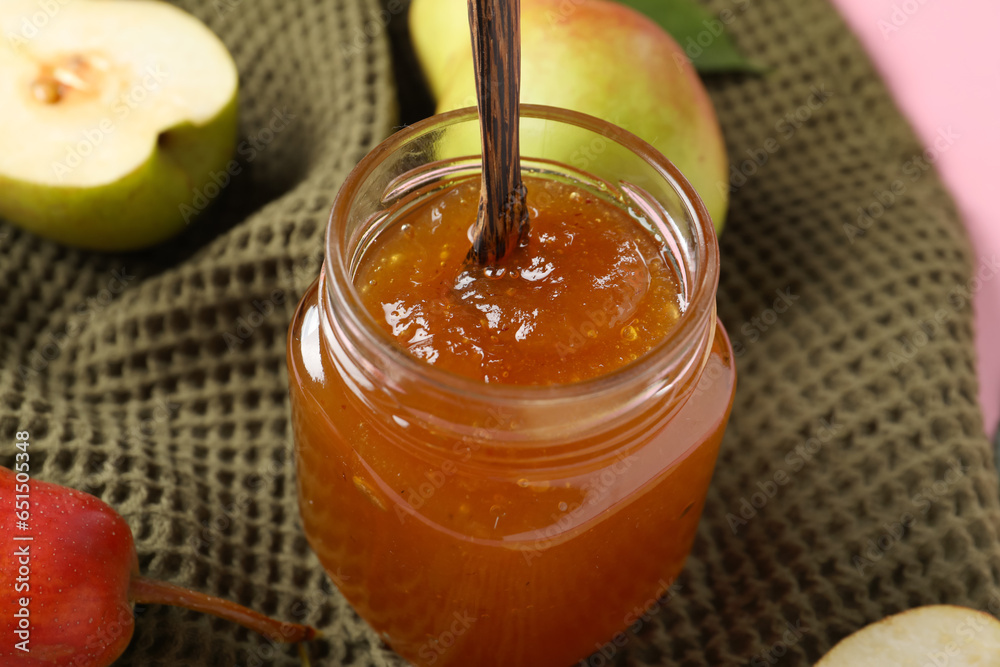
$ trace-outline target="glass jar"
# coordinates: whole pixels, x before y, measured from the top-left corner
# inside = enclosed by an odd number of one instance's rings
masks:
[[[416,665],[553,667],[575,663],[635,625],[678,576],[693,541],[733,397],[735,378],[730,343],[715,314],[719,251],[712,223],[694,190],[672,164],[641,139],[603,121],[567,110],[523,105],[521,124],[522,169],[536,176],[570,181],[618,202],[651,230],[677,275],[683,311],[673,329],[650,352],[627,366],[590,380],[550,387],[487,384],[451,374],[407,355],[379,330],[362,305],[352,277],[374,238],[420,200],[461,179],[478,177],[478,115],[472,108],[433,117],[398,132],[372,151],[347,178],[332,208],[321,275],[302,300],[290,328],[288,354],[301,516],[310,544],[346,599],[392,648]],[[608,313],[599,310],[578,328],[581,335]]]

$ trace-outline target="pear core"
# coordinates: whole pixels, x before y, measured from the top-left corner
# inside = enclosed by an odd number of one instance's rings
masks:
[[[51,62],[39,63],[39,74],[31,84],[31,91],[35,100],[43,104],[57,104],[80,96],[95,95],[102,85],[110,67],[110,63],[105,57],[95,54],[73,54]]]

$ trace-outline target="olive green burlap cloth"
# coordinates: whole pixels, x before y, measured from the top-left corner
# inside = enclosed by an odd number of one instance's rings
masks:
[[[773,68],[767,77],[718,76],[709,81],[734,163],[734,198],[724,239],[720,313],[736,345],[740,377],[735,406],[695,548],[674,595],[624,646],[608,646],[589,664],[662,665],[808,665],[842,636],[866,623],[913,605],[942,601],[1000,610],[1000,510],[997,477],[977,406],[969,292],[975,290],[970,252],[955,210],[933,171],[913,159],[922,152],[857,43],[825,0],[711,0],[710,9],[734,12],[729,28],[742,49]],[[0,462],[11,465],[15,430],[31,431],[34,476],[88,490],[120,509],[132,525],[145,573],[230,598],[282,619],[314,623],[327,635],[311,649],[317,665],[399,665],[336,593],[308,547],[297,517],[284,355],[286,326],[299,296],[317,273],[327,212],[345,173],[398,122],[388,34],[375,19],[376,0],[189,0],[183,3],[222,36],[236,58],[242,77],[243,170],[182,239],[145,254],[109,256],[70,250],[0,224],[0,444]],[[166,607],[139,609],[135,637],[120,665],[298,665],[294,652],[216,619]],[[976,141],[941,128],[946,142]],[[396,32],[406,18],[395,13],[389,27]]]

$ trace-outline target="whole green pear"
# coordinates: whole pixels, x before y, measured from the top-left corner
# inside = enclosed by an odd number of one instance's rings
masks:
[[[521,102],[561,107],[592,115],[620,126],[650,143],[679,168],[699,193],[719,233],[724,223],[729,197],[728,164],[723,137],[710,98],[686,55],[672,37],[645,15],[615,2],[600,0],[521,0]],[[409,22],[415,50],[436,103],[437,113],[477,104],[466,0],[413,0]],[[522,142],[522,154],[528,150]]]

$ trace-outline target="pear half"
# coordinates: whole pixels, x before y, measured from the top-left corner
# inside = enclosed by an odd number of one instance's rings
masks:
[[[1000,621],[986,613],[967,608],[948,605],[932,605],[912,609],[886,618],[864,628],[845,638],[820,660],[815,667],[894,667],[898,666],[933,667],[1000,667]]]
[[[87,248],[112,251],[136,249],[155,244],[179,232],[196,212],[191,201],[204,202],[219,192],[211,177],[220,178],[231,158],[236,143],[238,76],[232,57],[217,36],[194,17],[166,3],[147,0],[63,0],[48,3],[29,0],[1,0],[0,5],[0,217],[55,241]]]

